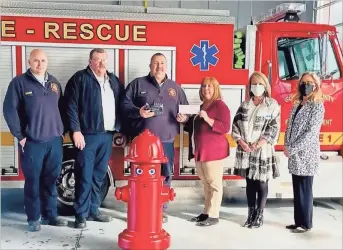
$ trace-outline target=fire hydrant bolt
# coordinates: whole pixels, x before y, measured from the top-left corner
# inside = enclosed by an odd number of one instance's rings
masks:
[[[170,198],[169,196],[170,201],[173,201],[176,196],[176,193],[175,193],[173,188],[170,188],[170,192],[169,190],[170,194]]]
[[[115,192],[115,196],[117,200],[121,200],[122,198],[122,188],[118,187],[119,188],[116,188]]]

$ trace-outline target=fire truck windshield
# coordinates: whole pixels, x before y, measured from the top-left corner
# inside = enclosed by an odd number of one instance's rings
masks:
[[[289,80],[298,79],[304,71],[314,71],[324,79],[330,79],[335,80],[340,78],[341,74],[335,53],[334,52],[331,41],[323,38],[294,38],[290,37],[288,38],[283,37],[278,40],[278,53],[279,75],[280,79],[285,80]]]

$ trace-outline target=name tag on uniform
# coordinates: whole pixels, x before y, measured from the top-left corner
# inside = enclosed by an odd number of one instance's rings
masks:
[[[146,91],[141,91],[140,94],[146,94]]]
[[[25,95],[32,95],[32,91],[28,91],[30,92],[25,92]]]

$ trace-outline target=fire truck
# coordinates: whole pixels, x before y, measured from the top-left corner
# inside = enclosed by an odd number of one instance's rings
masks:
[[[273,96],[281,106],[281,131],[279,140],[276,146],[281,177],[271,181],[270,185],[269,198],[292,198],[292,181],[287,166],[287,159],[283,154],[284,134],[288,117],[292,106],[291,99],[301,74],[306,71],[314,71],[321,77],[326,111],[319,138],[322,152],[319,172],[314,181],[314,197],[342,197],[342,105],[343,59],[339,38],[343,34],[338,34],[335,27],[329,25],[299,22],[299,15],[305,11],[305,5],[297,3],[281,4],[260,19],[240,29],[234,30],[234,18],[230,16],[228,10],[196,10],[170,9],[130,6],[112,6],[84,4],[18,2],[4,1],[1,7],[1,47],[0,70],[1,104],[9,83],[13,77],[26,71],[28,55],[32,49],[43,48],[49,59],[48,71],[56,77],[64,87],[68,80],[76,71],[86,67],[90,50],[96,47],[105,48],[109,59],[108,70],[115,73],[125,86],[135,78],[148,74],[150,57],[157,52],[161,52],[166,56],[168,63],[168,76],[183,87],[190,104],[200,104],[198,93],[201,81],[206,76],[215,76],[221,84],[222,96],[231,111],[231,121],[241,102],[247,98],[247,85],[249,77],[253,71],[262,71],[270,80]],[[24,178],[20,166],[17,140],[12,137],[1,113],[1,187],[23,187]],[[123,185],[130,174],[130,166],[124,160],[130,143],[119,131],[113,138],[113,150],[108,169],[108,173],[102,188],[102,197],[105,198],[110,187]],[[175,141],[175,162],[173,170],[173,185],[182,187],[198,185],[199,180],[196,174],[194,161],[188,161],[188,135],[181,125],[180,132]],[[64,141],[64,154],[61,175],[57,183],[58,199],[61,205],[69,207],[73,205],[75,184],[73,170],[76,150],[67,135]],[[244,188],[246,182],[233,174],[232,168],[234,161],[236,144],[228,133],[227,137],[231,147],[231,154],[225,161],[224,177],[225,189]]]

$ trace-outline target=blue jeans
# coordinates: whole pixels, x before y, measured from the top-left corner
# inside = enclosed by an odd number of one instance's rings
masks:
[[[174,164],[174,143],[172,142],[163,142],[164,153],[168,159],[168,162],[166,163],[161,164],[161,175],[165,177],[164,184],[166,186],[170,187],[172,179],[172,172]],[[163,204],[163,211],[166,211],[167,209],[167,203]]]

